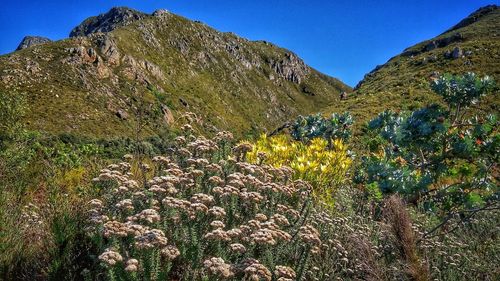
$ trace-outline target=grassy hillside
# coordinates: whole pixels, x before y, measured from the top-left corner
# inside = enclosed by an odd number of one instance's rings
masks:
[[[384,64],[375,68],[372,72],[368,73],[360,83],[355,87],[354,91],[347,99],[336,105],[328,108],[326,112],[341,112],[345,110],[351,111],[359,122],[365,122],[380,112],[387,109],[400,110],[411,110],[430,103],[441,102],[438,96],[432,93],[429,86],[431,78],[439,73],[447,73],[458,74],[470,71],[474,72],[482,76],[487,75],[492,76],[496,82],[500,81],[500,9],[495,5],[482,8],[475,12],[455,26],[438,36],[410,47]],[[478,111],[489,112],[498,112],[499,97],[498,91],[473,107]]]
[[[142,17],[123,26],[117,26],[108,33],[91,33],[85,36],[35,46],[0,57],[0,90],[9,93],[26,93],[30,102],[30,109],[26,121],[29,128],[54,133],[62,132],[91,137],[106,137],[135,136],[139,123],[146,124],[142,134],[154,134],[159,131],[176,128],[182,113],[192,111],[206,121],[196,125],[209,134],[219,129],[232,129],[240,136],[254,132],[273,128],[291,116],[317,111],[336,102],[340,91],[349,90],[348,86],[309,67],[293,53],[265,41],[252,42],[230,33],[221,33],[200,22],[195,22],[165,11]]]

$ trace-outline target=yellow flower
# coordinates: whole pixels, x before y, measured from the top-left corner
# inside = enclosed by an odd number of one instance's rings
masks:
[[[326,165],[320,165],[320,171],[323,173],[327,171],[328,171],[329,167]]]
[[[263,135],[254,143],[252,151],[247,156],[248,161],[255,163],[259,161],[257,154],[260,152],[265,152],[267,156],[264,163],[275,167],[288,166],[297,172],[294,177],[298,179],[308,180],[315,188],[314,194],[321,200],[333,200],[331,195],[332,191],[341,186],[346,181],[346,173],[353,161],[347,156],[347,146],[340,140],[332,140],[332,150],[328,150],[328,142],[321,138],[312,139],[309,145],[299,142],[294,141],[285,135],[281,135],[270,137]],[[326,202],[333,205],[333,202]]]

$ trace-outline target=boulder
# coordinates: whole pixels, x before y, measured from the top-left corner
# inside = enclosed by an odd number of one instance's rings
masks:
[[[173,116],[172,112],[166,105],[162,104],[161,106],[163,114],[164,114],[164,121],[169,125],[173,124],[174,120],[174,116]]]
[[[123,120],[129,119],[128,118],[129,116],[127,112],[121,109],[120,109],[115,113],[116,115],[116,116]]]
[[[461,48],[459,47],[455,47],[452,52],[451,55],[452,58],[455,59],[461,58],[463,56],[463,52]]]

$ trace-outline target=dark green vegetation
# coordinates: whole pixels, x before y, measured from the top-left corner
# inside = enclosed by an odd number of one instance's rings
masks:
[[[353,93],[349,94],[347,98],[334,106],[329,107],[325,113],[351,111],[359,126],[384,110],[414,110],[423,106],[437,102],[442,104],[443,102],[440,96],[432,92],[429,86],[429,81],[443,73],[460,74],[467,72],[474,72],[481,76],[488,75],[500,82],[500,17],[500,10],[498,6],[492,5],[480,9],[449,30],[434,38],[420,43],[408,48],[382,65],[378,66],[363,79],[355,88]],[[472,106],[473,111],[487,113],[498,112],[500,97],[497,90],[480,103]]]
[[[351,126],[353,125],[354,121],[350,113],[346,112],[342,114],[333,114],[328,118],[324,118],[319,114],[307,116],[308,117],[299,116],[292,125],[291,134],[294,139],[305,142],[320,137],[328,140],[335,139],[340,139],[344,142],[349,141],[352,133]]]
[[[65,40],[38,45],[0,57],[0,91],[26,93],[31,108],[24,120],[29,128],[58,134],[62,132],[83,136],[104,138],[136,135],[138,108],[144,108],[143,120],[147,121],[142,134],[152,135],[163,129],[176,127],[175,122],[186,111],[194,112],[205,121],[197,125],[206,133],[230,128],[240,136],[276,127],[291,116],[314,112],[336,102],[341,91],[349,90],[348,86],[309,67],[293,53],[264,41],[249,41],[230,33],[219,32],[202,23],[192,21],[165,11],[158,11],[153,15],[148,15],[124,8],[110,10],[103,18],[139,14],[141,19],[133,21],[123,19],[124,25],[105,26],[110,33],[90,33],[84,37],[73,37]]]
[[[434,105],[409,112],[395,113],[391,111],[383,112],[368,124],[369,153],[362,158],[362,169],[357,170],[355,181],[364,184],[375,194],[379,192],[391,194],[396,193],[407,197],[410,202],[423,205],[427,209],[439,214],[451,212],[464,213],[471,209],[497,207],[500,194],[498,178],[496,168],[500,150],[500,136],[498,132],[498,121],[495,115],[466,118],[467,111],[471,105],[490,92],[494,87],[493,81],[487,77],[480,79],[470,73],[463,76],[444,76],[433,82],[433,90],[446,101],[447,108]]]

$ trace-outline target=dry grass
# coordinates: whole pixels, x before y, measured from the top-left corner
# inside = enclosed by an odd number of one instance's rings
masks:
[[[395,239],[395,243],[403,260],[406,264],[408,274],[411,278],[411,280],[420,281],[425,281],[430,280],[428,266],[420,259],[417,247],[417,239],[414,231],[412,227],[410,216],[405,207],[404,203],[399,196],[394,195],[384,200],[383,217]]]

